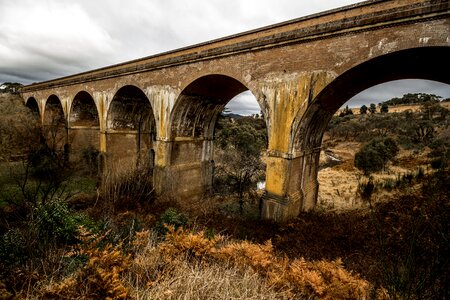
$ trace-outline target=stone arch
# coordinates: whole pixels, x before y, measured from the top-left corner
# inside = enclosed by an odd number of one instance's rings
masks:
[[[51,125],[65,126],[66,122],[63,108],[62,103],[59,98],[59,97],[53,94],[46,99],[45,106],[43,114],[44,116],[43,120],[44,124],[48,126]]]
[[[74,156],[82,161],[92,169],[96,168],[90,165],[94,163],[90,160],[86,162],[86,157],[90,157],[91,155],[86,156],[82,154],[95,153],[99,150],[100,142],[99,133],[99,116],[97,107],[92,96],[87,91],[80,91],[75,96],[71,102],[72,103],[68,113],[69,141],[70,139],[71,152],[76,155]]]
[[[237,79],[226,75],[216,74],[208,74],[195,79],[184,88],[176,100],[170,119],[169,141],[164,143],[165,147],[163,154],[156,155],[165,156],[162,160],[157,157],[158,166],[164,173],[160,178],[166,178],[165,185],[158,189],[176,193],[179,197],[198,197],[209,192],[212,186],[214,170],[213,147],[214,130],[218,115],[222,112],[225,106],[233,97],[249,89]]]
[[[133,85],[126,85],[117,90],[109,105],[106,119],[107,143],[107,151],[110,157],[113,157],[112,161],[116,160],[120,160],[122,165],[127,165],[129,167],[143,163],[148,163],[150,150],[154,148],[154,142],[156,138],[156,127],[153,109],[149,100],[143,91],[139,88]]]
[[[40,116],[40,111],[39,106],[37,100],[33,97],[29,97],[26,101],[26,108],[27,106],[30,110],[33,116],[35,116],[38,120]]]
[[[330,119],[339,108],[352,97],[362,91],[375,85],[390,81],[401,79],[425,79],[437,81],[450,84],[450,78],[447,73],[450,64],[446,58],[450,55],[450,47],[423,47],[404,50],[377,57],[359,64],[348,70],[339,76],[322,90],[313,101],[301,119],[299,126],[296,131],[296,148],[304,150],[313,147],[320,146],[322,136]]]
[[[84,91],[79,91],[75,96],[72,102],[71,107],[69,111],[69,118],[68,118],[70,126],[78,126],[99,127],[99,114],[94,100],[92,96],[88,92]]]
[[[218,115],[224,108],[227,103],[235,96],[250,89],[235,78],[226,75],[216,74],[211,74],[202,76],[194,80],[183,89],[175,103],[171,117],[171,125],[170,138],[180,137],[203,138],[209,139],[213,137],[215,121]]]
[[[56,95],[52,94],[47,99],[45,103],[45,107],[43,111],[43,124],[44,134],[46,138],[48,144],[52,149],[59,150],[64,150],[67,154],[69,150],[68,130],[63,108],[60,99]]]
[[[450,84],[450,78],[447,73],[450,66],[447,58],[450,54],[450,47],[422,47],[403,50],[377,57],[359,64],[340,75],[323,89],[312,102],[306,111],[300,118],[299,124],[295,131],[293,151],[302,156],[299,167],[301,175],[291,179],[292,183],[300,187],[303,195],[303,209],[309,209],[314,207],[317,199],[318,185],[317,179],[319,155],[323,135],[329,122],[336,111],[353,96],[366,89],[375,85],[394,80],[403,79],[427,79]]]

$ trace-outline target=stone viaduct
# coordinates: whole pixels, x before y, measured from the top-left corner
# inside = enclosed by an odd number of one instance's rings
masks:
[[[269,140],[267,152],[266,190],[261,213],[263,218],[283,221],[296,216],[302,211],[315,208],[318,190],[318,163],[323,133],[333,114],[348,100],[359,92],[374,85],[392,80],[410,78],[430,79],[450,84],[450,29],[448,0],[372,0],[352,5],[172,51],[82,73],[22,87],[21,95],[28,106],[38,111],[44,124],[49,123],[56,114],[63,118],[72,149],[80,149],[90,144],[105,153],[107,164],[117,164],[121,166],[143,160],[154,166],[153,179],[156,191],[161,194],[172,193],[180,197],[200,197],[211,188],[214,165],[213,156],[214,127],[217,117],[229,100],[243,91],[250,90],[256,98],[265,116]]]

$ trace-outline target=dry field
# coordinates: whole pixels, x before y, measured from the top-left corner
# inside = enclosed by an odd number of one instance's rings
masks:
[[[358,193],[358,184],[367,181],[360,170],[354,167],[354,159],[355,153],[360,149],[360,144],[356,142],[343,142],[338,144],[333,148],[328,150],[332,152],[333,156],[341,160],[340,164],[324,168],[319,171],[318,178],[320,184],[319,189],[318,202],[319,208],[328,211],[339,211],[363,208],[369,205],[363,201]],[[408,150],[401,150],[397,158],[397,162],[395,165],[389,164],[385,172],[372,174],[374,181],[381,183],[389,180],[394,181],[400,176],[417,171],[419,167],[422,167],[426,173],[428,172],[426,152],[415,154]],[[374,194],[372,201],[374,203],[395,197],[397,192],[393,190],[390,192],[383,190]],[[331,159],[322,151],[320,159],[322,165],[327,163]],[[410,189],[419,188],[411,185]]]

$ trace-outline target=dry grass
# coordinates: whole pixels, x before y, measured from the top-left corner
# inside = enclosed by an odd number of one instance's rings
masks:
[[[149,231],[138,232],[132,245],[125,249],[120,245],[102,244],[104,237],[83,236],[84,244],[65,255],[75,256],[86,255],[87,261],[81,269],[60,280],[50,279],[38,289],[25,297],[30,299],[212,299],[367,299],[370,288],[369,283],[358,275],[346,270],[339,259],[332,261],[325,260],[311,261],[276,256],[270,241],[262,245],[245,241],[233,241],[219,235],[208,239],[203,232],[191,232],[181,228],[176,230],[170,226],[165,241],[159,242],[156,236]],[[380,294],[386,293],[380,289]]]
[[[331,151],[342,161],[340,164],[320,170],[318,174],[319,185],[318,204],[320,209],[328,211],[337,211],[358,209],[367,207],[367,203],[364,202],[358,192],[358,186],[360,183],[367,182],[367,178],[363,176],[362,172],[354,167],[354,157],[360,146],[360,143],[354,142],[342,142],[337,144],[333,149],[327,149]],[[419,154],[415,154],[410,150],[401,150],[396,159],[396,164],[389,163],[385,172],[375,173],[371,175],[375,183],[381,183],[389,181],[395,181],[400,176],[417,171],[420,166],[426,174],[430,172],[428,165],[429,158],[427,157],[428,151],[424,151]],[[398,194],[396,190],[383,190],[375,193],[371,203],[375,203],[396,197]],[[322,151],[320,159],[322,165],[327,163],[327,159]],[[409,187],[410,191],[419,189],[421,185]]]

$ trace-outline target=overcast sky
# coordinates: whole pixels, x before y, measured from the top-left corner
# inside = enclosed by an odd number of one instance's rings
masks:
[[[19,82],[25,84],[47,80],[159,53],[291,19],[358,2],[350,0],[324,0],[306,1],[282,0],[148,0],[0,0],[0,82]],[[448,85],[441,85],[431,82],[412,83],[404,80],[401,84],[384,86],[380,89],[373,88],[351,103],[369,99],[377,103],[400,95],[406,91],[405,87],[416,88],[420,86],[422,92],[431,92],[450,98],[450,89]],[[239,97],[241,104],[237,106],[233,103],[229,105],[233,110],[243,113],[255,113],[260,111],[251,94],[247,93]]]

